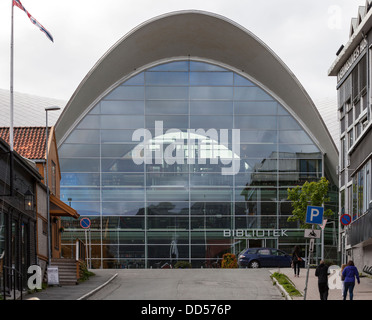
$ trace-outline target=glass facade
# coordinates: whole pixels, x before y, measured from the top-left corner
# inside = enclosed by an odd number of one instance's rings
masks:
[[[295,244],[304,245],[303,231],[299,230],[297,224],[286,220],[291,214],[291,206],[287,199],[287,188],[320,179],[324,171],[322,153],[292,115],[277,101],[261,88],[235,72],[209,63],[193,61],[176,61],[155,66],[134,76],[114,89],[89,111],[59,148],[61,171],[61,199],[77,210],[80,215],[90,217],[92,222],[90,234],[92,266],[105,268],[132,267],[148,268],[183,260],[191,262],[194,267],[210,266],[226,252],[238,253],[247,246],[270,246],[290,252]],[[75,239],[86,237],[78,221],[65,220],[63,243],[65,255],[73,251]]]

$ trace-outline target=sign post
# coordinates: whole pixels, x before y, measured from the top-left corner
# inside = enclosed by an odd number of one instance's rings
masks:
[[[314,230],[314,226],[315,224],[319,225],[323,225],[323,220],[324,208],[322,207],[311,206],[307,206],[306,218],[305,222],[308,224],[312,224],[312,228],[307,234],[306,231],[308,230],[305,230],[305,235],[306,237],[306,233],[310,239],[309,252],[307,264],[307,269],[306,282],[304,292],[304,300],[306,300],[308,283],[310,264],[310,263],[314,249],[315,239],[316,238],[320,237],[320,233],[317,232],[320,230]]]
[[[85,228],[85,237],[86,251],[86,255],[87,267],[91,268],[91,259],[90,255],[91,253],[90,244],[90,240],[88,244],[87,230],[88,231],[89,229],[89,241],[90,239],[90,232],[91,220],[87,217],[83,217],[80,221],[80,225],[84,230]]]

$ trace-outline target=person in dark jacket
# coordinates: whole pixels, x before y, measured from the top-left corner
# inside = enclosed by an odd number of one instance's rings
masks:
[[[318,287],[320,295],[320,299],[323,300],[327,300],[328,298],[329,287],[328,286],[328,276],[329,272],[328,271],[328,266],[323,262],[325,261],[321,260],[320,263],[316,269],[315,274],[318,278]]]
[[[299,247],[297,246],[295,246],[292,255],[292,263],[294,271],[294,276],[297,277],[295,276],[299,277],[300,269],[300,264],[302,260],[300,256],[301,255],[301,251]]]
[[[342,277],[344,280],[344,285],[343,300],[346,300],[348,290],[349,294],[350,300],[353,300],[353,292],[355,284],[355,277],[357,280],[358,284],[360,284],[359,273],[352,260],[350,260],[345,268],[342,273]]]

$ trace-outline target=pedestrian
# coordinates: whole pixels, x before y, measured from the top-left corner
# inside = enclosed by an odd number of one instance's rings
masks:
[[[292,255],[292,263],[294,271],[294,276],[297,277],[295,276],[299,277],[300,269],[300,264],[302,260],[302,259],[300,256],[301,251],[299,247],[300,246],[295,246]]]
[[[315,274],[318,278],[318,287],[320,296],[320,300],[327,300],[328,298],[329,287],[328,286],[328,276],[329,272],[328,270],[329,266],[325,264],[323,260],[321,260],[320,263],[316,269]]]
[[[349,294],[350,300],[353,300],[353,292],[355,284],[355,277],[357,280],[358,284],[360,284],[359,274],[358,270],[355,266],[353,261],[351,260],[350,260],[345,268],[342,273],[342,278],[344,282],[343,300],[346,300],[348,290]]]
[[[343,298],[344,292],[344,281],[342,275],[343,270],[344,270],[347,265],[346,264],[342,264],[341,267],[340,275],[341,277],[341,294]]]

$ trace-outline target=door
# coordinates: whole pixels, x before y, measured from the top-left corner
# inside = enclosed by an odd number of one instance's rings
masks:
[[[247,248],[260,248],[265,247],[265,240],[263,239],[247,239]]]

